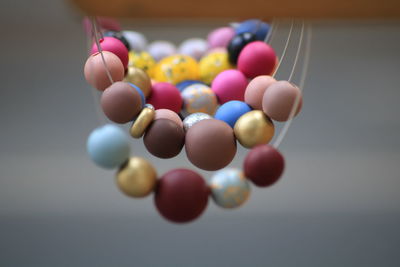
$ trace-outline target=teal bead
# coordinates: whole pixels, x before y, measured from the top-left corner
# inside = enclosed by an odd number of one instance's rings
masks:
[[[111,124],[107,124],[92,131],[87,141],[87,151],[91,159],[98,165],[106,169],[111,169],[120,167],[124,163],[129,159],[130,154],[130,150],[129,139],[123,130],[116,126]]]
[[[221,207],[226,208],[235,208],[240,206],[248,200],[250,193],[250,185],[248,181],[245,177],[242,171],[235,169],[225,169],[215,173],[209,181],[209,186],[211,190],[211,194],[213,199],[215,203]]]

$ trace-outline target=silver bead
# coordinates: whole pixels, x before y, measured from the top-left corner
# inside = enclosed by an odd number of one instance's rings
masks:
[[[207,119],[211,119],[213,118],[209,115],[204,113],[193,113],[186,117],[183,122],[185,132],[186,131],[188,131],[192,126],[201,121]]]
[[[152,110],[155,110],[154,106],[150,104],[145,104],[144,108],[148,108]]]

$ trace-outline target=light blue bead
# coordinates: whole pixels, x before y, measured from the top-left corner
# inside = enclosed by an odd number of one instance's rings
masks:
[[[111,124],[107,124],[92,131],[87,141],[87,150],[90,157],[95,163],[101,167],[108,169],[119,168],[124,162],[128,160],[130,153],[129,139],[123,130],[116,126]]]
[[[128,83],[134,88],[135,88],[140,95],[141,98],[142,108],[144,107],[146,103],[146,99],[144,94],[142,90],[137,86],[131,83]]]
[[[221,120],[225,122],[231,126],[233,128],[237,120],[243,115],[248,112],[252,110],[250,106],[244,102],[235,100],[233,100],[225,103],[219,107],[215,115],[215,119]]]
[[[251,19],[243,22],[239,24],[235,30],[237,35],[238,34],[249,32],[255,34],[257,40],[264,41],[268,33],[270,27],[269,24],[268,24],[257,19]]]

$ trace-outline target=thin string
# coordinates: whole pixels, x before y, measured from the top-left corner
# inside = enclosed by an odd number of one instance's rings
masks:
[[[275,31],[276,33],[279,24],[279,20],[274,20],[273,18],[273,21],[272,21],[270,30],[267,35],[264,41],[265,43],[269,43],[269,45],[272,41],[274,36],[275,36]]]
[[[281,65],[281,64],[285,58],[289,43],[291,38],[294,25],[294,20],[292,20],[291,25],[289,32],[284,49],[281,57],[278,63],[278,65],[275,70],[272,76],[273,77],[275,77]]]

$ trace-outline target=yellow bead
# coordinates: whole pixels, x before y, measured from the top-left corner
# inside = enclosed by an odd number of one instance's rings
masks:
[[[174,55],[163,59],[158,63],[154,70],[154,79],[160,82],[168,82],[174,84],[187,80],[199,80],[199,69],[198,64],[196,60],[188,56],[182,55]]]
[[[211,84],[215,77],[220,73],[225,70],[231,69],[234,68],[229,62],[228,57],[228,53],[226,52],[212,52],[201,59],[199,66],[200,77],[201,81],[202,81],[207,84]]]
[[[273,122],[260,110],[254,110],[245,114],[239,118],[234,127],[234,132],[237,139],[241,145],[247,148],[252,148],[258,145],[265,144],[269,143],[273,137],[275,131]]]
[[[130,53],[129,51],[129,66],[137,67],[137,68],[141,69],[147,73],[151,78],[153,78],[153,74],[155,66],[156,66],[156,62],[152,56],[149,53],[145,52],[135,52],[131,51]]]
[[[126,82],[128,82],[133,84],[139,87],[147,98],[150,94],[152,85],[151,84],[151,80],[149,76],[147,75],[145,71],[139,68],[131,66],[128,66],[128,71],[124,80]]]
[[[131,197],[144,197],[150,194],[154,190],[157,180],[157,175],[155,170],[153,166],[147,161],[141,158],[137,157],[132,157],[126,164],[121,167],[117,174],[117,184],[120,190],[125,194]]]
[[[141,138],[153,120],[155,116],[155,110],[147,107],[145,107],[141,112],[137,118],[133,123],[130,130],[130,133],[133,138]]]

